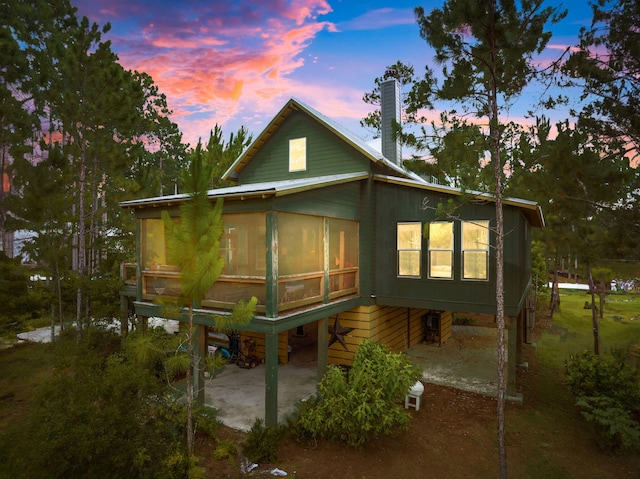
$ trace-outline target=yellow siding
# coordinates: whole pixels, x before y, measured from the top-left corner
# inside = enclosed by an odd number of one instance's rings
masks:
[[[358,345],[365,338],[386,346],[392,352],[402,352],[421,342],[424,336],[422,317],[425,311],[400,307],[383,307],[375,306],[363,306],[339,314],[340,325],[344,328],[355,328],[352,332],[344,337],[348,350],[347,352],[339,342],[334,343],[329,349],[328,359],[330,364],[345,365],[350,365]],[[333,327],[336,318],[332,317],[329,321],[329,326]]]
[[[452,315],[451,311],[446,311],[440,314],[440,326],[441,330],[440,335],[440,344],[444,343],[451,338],[452,330]]]

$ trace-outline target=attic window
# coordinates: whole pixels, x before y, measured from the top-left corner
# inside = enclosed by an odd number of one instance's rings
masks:
[[[289,172],[306,171],[306,137],[302,138],[292,139],[289,140]]]

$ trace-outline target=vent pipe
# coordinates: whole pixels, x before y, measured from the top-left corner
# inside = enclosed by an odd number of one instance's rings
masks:
[[[388,160],[402,167],[402,153],[400,141],[396,136],[396,128],[401,125],[401,91],[399,82],[394,78],[385,81],[380,85],[381,109],[381,131],[382,153]]]

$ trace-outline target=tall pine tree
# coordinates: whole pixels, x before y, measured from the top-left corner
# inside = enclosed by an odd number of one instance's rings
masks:
[[[504,173],[503,154],[504,129],[501,124],[501,114],[508,110],[511,100],[519,95],[536,74],[532,59],[543,50],[552,34],[544,29],[548,21],[558,21],[563,14],[552,8],[543,8],[543,0],[525,0],[519,3],[520,9],[513,0],[447,0],[441,9],[434,9],[427,15],[421,6],[415,9],[421,35],[435,51],[435,62],[443,67],[441,77],[428,68],[423,79],[415,84],[410,97],[414,103],[412,111],[431,106],[440,100],[461,107],[460,114],[453,109],[451,116],[466,115],[475,116],[478,123],[483,124],[484,140],[478,143],[478,158],[488,154],[493,173],[493,193],[495,200],[496,309],[498,372],[497,402],[499,461],[500,478],[507,478],[507,463],[504,408],[506,397],[506,357],[504,303],[504,237],[503,204]],[[469,125],[463,118],[462,125]]]

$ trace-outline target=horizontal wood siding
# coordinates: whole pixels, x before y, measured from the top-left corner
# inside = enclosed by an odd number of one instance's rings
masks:
[[[440,318],[440,343],[441,345],[451,338],[452,332],[452,316],[453,316],[451,311],[446,311],[441,313]]]
[[[424,336],[422,317],[426,311],[415,309],[410,309],[403,307],[388,307],[374,305],[370,306],[364,306],[339,314],[340,326],[355,328],[351,333],[344,338],[349,350],[345,351],[339,342],[334,343],[329,349],[329,364],[351,365],[356,350],[361,341],[365,338],[386,346],[391,352],[403,352],[412,346],[421,342]],[[328,326],[333,327],[336,318],[330,318]]]
[[[410,317],[409,321],[410,327],[410,342],[409,347],[415,346],[417,344],[421,343],[424,339],[425,332],[424,331],[424,325],[423,316],[428,311],[424,310],[415,308],[410,308]]]
[[[320,189],[316,189],[279,197],[274,200],[273,207],[275,210],[320,216],[335,217],[346,219],[359,219],[360,213],[360,181],[343,184],[335,185]]]
[[[239,174],[239,183],[243,184],[284,180],[288,179],[309,178],[354,172],[369,171],[370,167],[370,160],[305,113],[298,111],[290,114]],[[296,172],[288,172],[289,148],[289,140],[306,137],[307,167],[306,171]]]
[[[246,339],[254,339],[256,343],[256,356],[262,360],[266,359],[266,345],[265,336],[263,333],[259,333],[246,331],[242,331],[240,339],[241,343]],[[285,331],[278,334],[278,357],[280,364],[288,364],[288,332]]]

